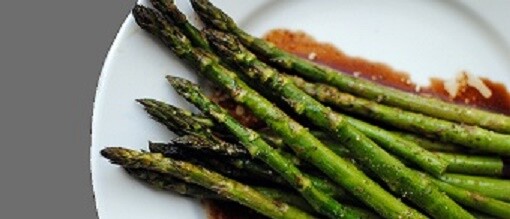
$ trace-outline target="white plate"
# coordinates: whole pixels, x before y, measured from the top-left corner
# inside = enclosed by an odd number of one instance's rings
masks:
[[[510,86],[510,35],[509,20],[504,18],[510,6],[509,1],[494,1],[482,3],[475,1],[407,1],[403,0],[371,1],[280,1],[262,0],[246,2],[240,1],[214,0],[213,3],[226,11],[248,32],[260,36],[270,29],[282,27],[297,30],[303,30],[321,41],[331,42],[349,54],[384,62],[398,69],[411,73],[413,80],[427,85],[429,76],[452,77],[461,70],[466,70],[476,75],[485,76]],[[92,128],[91,164],[92,178],[98,214],[101,219],[133,218],[205,218],[204,210],[197,201],[153,190],[130,178],[118,167],[110,164],[98,154],[105,146],[122,146],[135,149],[145,149],[148,141],[168,141],[172,136],[167,130],[150,119],[134,100],[138,98],[151,97],[183,107],[190,106],[168,86],[164,76],[170,74],[184,77],[196,81],[197,76],[157,41],[139,28],[130,15],[121,28],[104,64],[95,99]],[[195,21],[196,17],[187,1],[179,1],[178,6]]]

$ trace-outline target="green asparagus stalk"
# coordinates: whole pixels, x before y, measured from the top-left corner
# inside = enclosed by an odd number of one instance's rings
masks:
[[[448,160],[450,164],[449,164],[447,172],[452,173],[459,173],[471,175],[483,175],[487,176],[500,177],[504,176],[503,173],[504,164],[502,159],[498,157],[492,156],[487,156],[469,155],[448,153],[444,153],[436,152],[436,154],[444,159]]]
[[[498,157],[486,155],[479,156],[477,155],[469,155],[453,153],[434,152],[436,155],[441,157],[449,162],[449,164],[446,173],[458,173],[472,175],[480,175],[496,177],[502,177],[504,178],[509,176],[509,173],[504,171],[506,166],[507,169],[509,165],[503,161],[505,160]],[[347,149],[343,145],[339,144],[333,140],[330,136],[323,132],[318,131],[314,131],[313,134],[334,151],[341,156],[345,157],[349,157],[349,153]],[[279,139],[271,135],[271,138],[274,138]]]
[[[392,131],[394,134],[400,136],[400,137],[409,140],[407,141],[412,141],[419,145],[423,148],[430,151],[439,152],[462,153],[481,153],[481,152],[468,148],[456,145],[455,144],[436,141],[426,138],[420,135],[405,132],[393,131]]]
[[[437,99],[425,97],[409,93],[385,86],[363,79],[354,77],[330,68],[313,63],[279,49],[272,44],[262,39],[250,35],[238,27],[237,25],[229,16],[206,0],[191,0],[192,6],[205,23],[221,30],[230,32],[234,34],[249,48],[272,63],[281,67],[290,72],[294,72],[306,78],[316,81],[332,85],[344,91],[373,100],[378,100],[386,104],[399,107],[403,109],[421,113],[435,117],[467,124],[475,125],[505,133],[510,133],[510,117],[478,109],[447,103]]]
[[[182,147],[171,144],[163,143],[157,143],[149,142],[149,150],[153,153],[160,153],[169,158],[174,159],[181,160],[192,163],[196,165],[202,166],[215,171],[223,175],[241,182],[247,182],[251,184],[268,185],[272,185],[289,186],[281,177],[274,177],[275,174],[268,170],[255,167],[253,166],[261,164],[253,162],[249,167],[242,170],[237,166],[233,164],[232,159],[227,158],[213,157],[201,151],[186,150]]]
[[[357,129],[392,152],[405,159],[414,163],[426,171],[435,175],[439,175],[446,170],[447,162],[430,152],[425,150],[418,145],[400,138],[385,130],[348,116],[334,113],[330,109],[323,106],[297,87],[293,85],[289,77],[281,74],[276,71],[257,59],[254,55],[237,42],[236,38],[222,32],[211,30],[207,30],[206,35],[209,39],[213,47],[217,48],[218,52],[229,61],[245,71],[246,75],[260,84],[263,84],[276,90],[282,93],[285,102],[290,103],[291,107],[300,107],[306,110],[306,106],[295,106],[292,101],[299,99],[301,96],[308,100],[307,104],[320,105],[324,113],[335,114],[335,117],[340,117],[339,119]],[[318,121],[317,119],[308,117],[312,121]],[[321,124],[330,126],[327,122]],[[310,116],[317,117],[317,115],[310,114]],[[300,103],[299,100],[294,103]]]
[[[412,134],[400,132],[393,132],[394,135],[397,135],[409,141],[413,141],[425,149],[433,151],[443,151],[434,153],[449,162],[447,172],[454,173],[458,173],[472,175],[482,175],[498,177],[509,177],[510,174],[505,172],[505,167],[510,165],[503,162],[503,159],[488,155],[464,155],[460,153],[480,153],[475,151],[468,151],[455,145],[446,143],[441,143],[434,141]],[[159,116],[159,120],[164,124],[168,124],[176,128],[170,129],[184,130],[195,127],[202,129],[204,127],[211,128],[215,127],[214,122],[204,116],[193,114],[186,110],[179,108],[154,100],[140,100],[147,108],[147,112],[154,118]],[[262,137],[272,145],[280,148],[284,146],[283,140],[277,136],[273,135],[269,132],[262,132]],[[324,141],[326,133],[314,131],[314,135]],[[340,146],[330,147],[333,150],[343,150]],[[348,157],[348,152],[344,150],[341,153],[343,157]],[[176,121],[185,121],[183,126],[175,122]],[[244,148],[237,147],[242,151]],[[453,152],[451,153],[442,153],[444,152]],[[241,152],[243,154],[248,152]]]
[[[476,209],[487,214],[501,217],[506,218],[502,215],[509,215],[510,208],[510,204],[490,197],[476,192],[469,191],[463,188],[454,186],[436,179],[429,177],[425,174],[421,174],[421,177],[427,180],[431,180],[441,191],[446,193],[449,197],[453,199],[458,203],[471,208]],[[339,154],[345,154],[349,152],[342,150],[343,146],[339,146],[337,142],[333,141],[321,132],[315,132],[326,144],[332,148],[336,148],[335,152],[339,152]],[[476,218],[480,218],[477,215],[473,214]],[[451,174],[446,176],[452,177]],[[453,178],[460,180],[454,176]]]
[[[313,186],[314,186],[327,195],[330,196],[339,201],[346,201],[355,202],[353,198],[350,196],[343,190],[334,184],[326,178],[316,176],[305,173],[302,173],[308,178],[309,178]],[[280,184],[287,186],[289,184],[284,184],[285,179],[280,176],[272,171],[267,166],[258,164],[248,160],[235,159],[227,162],[234,164],[233,165],[241,170],[245,170],[251,174],[255,176],[261,176],[272,177],[273,180]]]
[[[421,174],[421,177],[427,180],[431,180],[441,191],[446,193],[447,195],[458,203],[465,206],[470,207],[479,211],[484,212],[488,214],[504,218],[509,215],[510,208],[510,204],[490,197],[479,193],[473,192],[463,188],[454,186],[436,179],[429,177],[425,174]],[[333,141],[321,132],[315,132],[326,144],[332,148],[337,149],[334,151],[340,154],[345,155],[349,152],[342,150],[343,146],[339,146],[337,142]],[[476,214],[471,212],[476,218],[481,218]]]
[[[486,177],[474,176],[465,175],[457,174],[444,174],[439,178],[444,182],[472,191],[497,199],[508,202],[510,202],[510,180],[499,179]]]
[[[269,115],[276,115],[278,123],[286,134],[287,140],[300,157],[308,161],[327,173],[334,181],[340,184],[381,214],[387,217],[420,217],[420,214],[406,206],[401,202],[397,200],[387,192],[348,162],[338,157],[332,152],[328,150],[316,139],[312,136],[300,125],[286,116],[282,111],[275,107],[269,102],[251,89],[232,72],[218,64],[218,58],[200,49],[193,49],[188,40],[178,29],[174,28],[151,11],[140,7],[136,7],[133,14],[137,23],[144,29],[154,34],[179,57],[187,60],[197,67],[201,73],[212,81],[226,90],[230,91],[236,101],[249,104],[252,110],[256,109],[262,113]],[[364,185],[362,189],[358,189],[360,185]]]
[[[263,194],[279,202],[284,202],[299,208],[299,209],[310,213],[314,213],[314,209],[308,204],[308,202],[298,195],[293,193],[281,191],[277,189],[264,187],[252,187],[256,190],[262,194]]]
[[[164,125],[171,131],[180,136],[185,135],[191,134],[196,135],[201,135],[205,136],[209,138],[214,138],[211,134],[209,128],[215,125],[209,119],[196,115],[189,111],[178,108],[153,99],[140,99],[135,100],[142,105],[147,113],[156,121]]]
[[[468,207],[487,213],[487,214],[504,218],[510,215],[510,204],[487,196],[458,187],[449,184],[433,178],[432,177],[428,177],[424,174],[421,176],[432,181],[441,191],[446,193],[449,197],[455,200],[456,202]],[[341,146],[336,142],[327,138],[330,136],[325,136],[323,132],[313,132],[322,139],[321,140],[338,154],[344,156],[348,156],[349,151],[342,146]],[[476,218],[480,218],[477,214],[473,214]]]
[[[126,171],[132,176],[150,185],[154,188],[174,192],[189,197],[201,199],[210,199],[227,201],[227,199],[218,194],[197,185],[187,183],[181,180],[175,178],[168,175],[144,169],[131,169],[127,168]],[[314,210],[302,197],[294,193],[275,188],[256,186],[250,186],[255,190],[264,195],[278,202],[283,202],[309,213],[313,214]],[[349,206],[359,212],[360,215],[363,215],[363,218],[379,218],[377,215],[367,210],[353,206]]]
[[[144,182],[153,187],[161,190],[165,190],[174,192],[181,195],[193,198],[204,199],[211,199],[228,200],[223,197],[209,190],[197,185],[187,183],[182,180],[176,178],[169,175],[162,174],[154,171],[143,169],[125,168],[126,172],[131,176]]]
[[[453,199],[462,205],[470,207],[484,213],[498,217],[505,218],[510,215],[510,204],[493,198],[487,197],[481,194],[457,187],[433,178],[429,177],[434,183],[436,185],[444,192]]]
[[[160,123],[179,136],[188,135],[199,135],[214,141],[219,142],[218,137],[230,141],[235,141],[221,126],[214,124],[214,122],[205,116],[193,113],[190,111],[152,99],[137,99],[136,101],[143,105],[146,112],[156,121]]]
[[[419,174],[408,168],[400,161],[382,149],[350,124],[348,119],[326,107],[300,89],[289,79],[256,58],[256,56],[243,47],[232,35],[209,29],[206,34],[213,48],[217,49],[220,55],[241,69],[252,79],[272,90],[277,95],[281,95],[282,99],[298,114],[306,117],[315,125],[329,132],[344,144],[350,151],[354,158],[358,160],[361,164],[372,171],[395,192],[401,195],[409,194],[407,198],[422,208],[429,214],[438,218],[473,218],[470,214],[459,206],[427,180],[419,179]],[[415,147],[421,149],[419,145]]]
[[[241,147],[238,145],[230,143],[220,140],[213,140],[203,137],[195,135],[185,135],[172,140],[172,144],[183,147],[187,147],[191,146],[194,150],[198,150],[202,152],[211,153],[221,156],[228,157],[251,157],[246,149]]]
[[[303,196],[314,208],[318,212],[331,218],[360,218],[361,216],[354,211],[342,205],[321,191],[311,183],[310,179],[304,175],[287,159],[282,156],[274,149],[262,139],[258,133],[243,126],[238,122],[223,109],[211,101],[200,91],[198,87],[185,79],[168,76],[167,78],[176,91],[203,112],[228,129],[231,133],[235,135],[246,148],[252,156],[261,160],[280,174],[284,178],[288,181],[290,185],[300,192]]]
[[[376,102],[360,98],[354,96],[340,91],[336,88],[331,86],[317,83],[309,83],[297,77],[291,77],[293,82],[307,93],[320,101],[333,105],[347,111],[377,120],[396,127],[405,130],[435,137],[446,142],[451,142],[481,151],[491,152],[506,155],[510,155],[510,135],[501,134],[474,126],[469,126],[435,118],[417,113],[402,110],[398,108],[383,105]]]
[[[192,135],[183,135],[182,137],[174,139],[172,144],[164,144],[150,143],[151,151],[170,155],[176,154],[181,154],[182,147],[175,147],[175,143],[187,147],[203,152],[204,146],[209,147],[205,149],[209,152],[215,153],[217,155],[227,155],[231,157],[245,157],[248,153],[245,148],[239,145],[233,145],[216,140],[212,141],[195,135],[196,131],[204,131],[215,126],[214,122],[206,117],[194,114],[188,111],[159,101],[149,99],[137,100],[149,109],[146,111],[153,117],[157,117],[157,121],[179,130],[187,130],[186,133],[195,133]],[[230,163],[239,168],[248,169],[249,174],[254,174],[262,179],[271,181],[275,183],[282,184],[285,180],[276,175],[268,174],[269,170],[263,170],[264,168],[257,167],[251,163],[248,164],[240,160],[227,159]],[[343,190],[326,180],[309,175],[307,175],[315,186],[327,194],[339,200],[345,200],[350,199]],[[224,167],[221,173],[236,178],[251,178],[241,173],[231,171]],[[283,155],[292,161],[296,165],[302,166],[301,161],[297,158],[287,153]],[[232,147],[224,147],[225,143]],[[217,167],[223,167],[219,163]],[[174,121],[185,121],[176,123]],[[268,136],[266,133],[262,136]],[[275,136],[269,137],[275,139]],[[280,138],[275,141],[281,141]],[[219,146],[214,145],[219,143]]]
[[[501,158],[485,155],[481,156],[475,155],[466,155],[455,153],[449,153],[435,152],[435,154],[441,157],[449,162],[447,172],[452,173],[457,173],[473,175],[482,175],[498,177],[508,177],[508,173],[505,174],[504,170],[505,164]],[[160,119],[163,123],[170,124],[180,130],[190,127],[198,127],[203,130],[203,127],[214,128],[214,122],[203,116],[193,114],[186,110],[179,108],[154,100],[139,100],[149,107],[148,113],[153,117],[160,115]],[[435,142],[415,135],[399,132],[392,133],[410,141],[415,141],[421,146],[428,150],[437,151],[443,151],[466,152],[454,145]],[[276,146],[280,148],[284,147],[283,140],[277,136],[273,135],[269,132],[261,132],[262,137],[273,146]],[[336,152],[340,151],[338,154],[344,157],[349,157],[347,150],[338,145],[330,148]],[[246,156],[247,153],[244,148],[238,146],[234,149],[242,152],[238,155],[229,153],[230,156]],[[324,141],[326,133],[321,132],[313,132],[315,136]],[[183,126],[173,122],[179,119],[192,123],[192,125],[187,123]],[[185,138],[194,138],[194,136],[190,136]],[[293,163],[298,164],[297,159],[291,158],[297,160]],[[190,142],[182,142],[184,144]]]
[[[492,215],[499,216],[495,213],[505,214],[505,209],[510,209],[510,208],[501,208],[507,204],[487,198],[482,195],[467,191],[436,180],[434,180],[434,183],[442,183],[437,186],[447,194],[461,204],[472,207],[481,211],[487,208],[489,212],[484,211]],[[485,168],[489,173],[491,169],[487,161],[494,164],[494,160],[485,160],[477,161],[477,159],[473,159],[472,155],[462,156],[451,154],[440,154],[446,156],[453,163],[448,167],[458,166],[459,171],[474,169],[480,170],[480,173],[486,172],[479,168],[486,166]],[[208,194],[198,189],[191,188],[181,184],[175,183],[164,184],[156,180],[156,186],[160,187],[165,186],[171,186],[179,193],[187,193],[188,196],[201,197],[207,197],[212,198]],[[298,202],[296,203],[291,202],[296,198],[292,198],[284,201],[298,207],[303,208]],[[340,149],[341,152],[345,157],[347,153],[346,149],[342,151],[343,147],[337,145],[330,148],[335,149]],[[323,132],[313,132],[322,139],[329,138]],[[277,136],[271,136],[266,132],[266,136],[271,139],[276,139],[276,142],[282,142]],[[146,171],[140,170],[142,176],[151,176],[156,173],[146,173]],[[271,193],[267,194],[255,187],[259,191],[275,199],[283,200],[282,199],[271,195]],[[326,139],[327,145],[335,145],[336,142]],[[326,185],[326,190],[331,190],[330,185]],[[212,120],[204,123],[207,124],[213,124]],[[209,118],[201,117],[197,117],[206,120]],[[496,203],[495,206],[492,206],[494,202]],[[172,116],[172,114],[168,114],[167,116]],[[336,194],[329,192],[333,195]]]
[[[497,217],[493,217],[495,216],[488,215],[484,213],[480,213],[482,212],[471,210],[473,211],[469,211],[476,217],[474,218],[481,219],[500,219]]]
[[[172,144],[151,144],[152,147],[159,148],[157,152],[161,152],[162,148],[168,152],[175,153],[180,149],[175,147],[176,143],[183,146],[188,146],[196,150],[200,150],[206,146],[209,151],[217,153],[217,155],[227,155],[233,157],[243,157],[248,153],[245,148],[239,145],[225,144],[234,146],[233,148],[227,147],[223,147],[221,141],[219,147],[213,144],[218,142],[218,138],[213,141],[196,136],[197,130],[203,131],[207,128],[213,129],[218,126],[208,118],[201,115],[192,114],[190,111],[180,108],[158,101],[150,99],[137,100],[151,109],[146,111],[153,117],[159,117],[159,121],[164,124],[169,124],[174,128],[187,130],[187,132],[195,133],[192,135],[184,135],[180,138],[174,138]],[[334,194],[335,197],[342,197],[345,193],[330,183],[319,180],[313,180],[313,183],[317,185],[322,190],[329,194]],[[261,134],[263,138],[278,148],[283,148],[282,138],[262,132]],[[282,155],[291,160],[294,164],[304,168],[309,168],[300,159],[290,154],[281,151]],[[184,124],[174,123],[175,120],[190,122]],[[195,145],[198,141],[200,143]],[[191,141],[187,139],[192,139]]]
[[[509,204],[484,195],[479,193],[473,192],[463,188],[457,187],[433,178],[426,175],[422,173],[422,177],[426,178],[426,180],[431,180],[441,191],[446,193],[449,197],[455,200],[456,202],[468,207],[471,207],[480,211],[485,212],[490,215],[498,216],[504,218],[509,214],[510,208]],[[342,156],[348,156],[348,151],[344,147],[333,140],[322,132],[314,132],[314,134],[320,138],[326,145]],[[476,218],[480,218],[478,215],[471,212]]]
[[[284,179],[268,167],[251,159],[241,158],[224,159],[220,162],[214,155],[208,156],[205,154],[190,154],[185,151],[183,152],[179,150],[183,148],[171,144],[153,143],[149,144],[150,151],[154,153],[161,153],[171,158],[176,158],[175,154],[180,158],[187,160],[193,160],[193,158],[200,158],[201,162],[199,164],[216,170],[220,173],[238,179],[259,180],[269,181],[281,185],[288,185]],[[328,195],[334,197],[335,199],[343,201],[348,200],[353,200],[343,190],[328,180],[323,178],[304,173],[311,180],[313,185]],[[226,167],[224,163],[227,163],[242,171],[231,170],[233,169]],[[192,145],[188,145],[188,147],[195,147]],[[194,160],[192,163],[196,163]]]
[[[285,203],[279,202],[264,195],[252,188],[196,165],[163,157],[161,154],[145,153],[132,150],[115,147],[102,149],[101,155],[110,160],[112,163],[120,165],[126,168],[142,168],[151,170],[166,174],[169,174],[184,181],[205,187],[230,200],[237,202],[271,218],[291,219],[300,218],[314,218],[314,217],[296,208]]]
[[[502,215],[509,215],[510,208],[510,204],[495,199],[480,193],[474,192],[464,188],[458,187],[452,185],[422,174],[422,176],[427,180],[431,180],[441,191],[446,193],[447,195],[458,203],[489,214],[500,217],[504,218],[506,217]],[[349,152],[342,150],[343,146],[339,146],[338,143],[333,141],[326,136],[321,132],[315,132],[329,147],[337,149],[334,151],[345,156]],[[451,178],[454,178],[449,181],[457,180],[458,181],[462,180],[454,175],[446,175]],[[480,218],[477,215],[473,214],[476,218]],[[459,184],[465,184],[464,182]]]
[[[285,192],[276,189],[263,187],[254,187],[254,189],[267,196],[273,199],[278,201],[287,203],[307,212],[314,212],[312,207],[303,199],[299,196],[293,193]],[[350,208],[363,218],[370,219],[378,219],[381,218],[369,210],[353,205],[350,203],[342,203]]]
[[[160,153],[167,157],[175,159],[182,160],[208,168],[228,177],[244,182],[257,182],[258,184],[269,185],[273,184],[283,186],[288,186],[287,181],[269,168],[256,160],[245,158],[240,158],[218,157],[213,154],[202,151],[195,151],[183,150],[183,147],[177,146],[173,144],[157,143],[150,142],[149,146],[151,153]],[[193,144],[187,147],[194,147]]]
[[[203,187],[194,184],[190,184],[166,174],[144,169],[137,169],[125,168],[126,172],[133,177],[138,179],[157,189],[171,191],[184,196],[201,199],[211,199],[227,201],[228,199]],[[256,186],[251,186],[252,188],[265,195],[279,202],[287,203],[309,213],[313,213],[313,210],[309,204],[299,196],[289,192],[287,192],[273,188]]]
[[[446,170],[448,163],[430,152],[425,150],[413,142],[407,141],[385,130],[353,118],[344,116],[348,123],[361,131],[369,137],[386,148],[386,149],[411,162],[414,163],[425,170],[435,175],[439,175]],[[210,31],[210,37],[212,40],[225,39],[225,36],[219,32],[214,33],[214,31]],[[219,47],[223,47],[220,44]],[[250,68],[249,66],[245,68]]]

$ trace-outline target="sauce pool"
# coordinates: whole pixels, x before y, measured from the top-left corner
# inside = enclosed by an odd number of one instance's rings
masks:
[[[481,79],[492,92],[491,98],[484,98],[475,88],[469,87],[462,90],[455,98],[451,99],[443,86],[445,80],[437,78],[432,78],[430,87],[419,87],[410,79],[409,74],[394,69],[386,64],[367,60],[362,58],[350,56],[330,44],[319,42],[305,33],[301,32],[297,32],[281,29],[277,29],[269,32],[264,38],[273,43],[280,48],[296,55],[333,68],[349,74],[372,80],[378,83],[406,91],[416,93],[423,95],[431,95],[449,102],[472,106],[509,115],[510,113],[510,95],[503,84],[491,81],[485,77]]]

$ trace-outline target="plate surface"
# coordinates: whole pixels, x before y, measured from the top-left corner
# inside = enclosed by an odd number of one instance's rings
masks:
[[[485,76],[510,86],[510,24],[508,19],[503,19],[504,8],[510,8],[509,1],[493,1],[485,4],[474,1],[407,1],[403,0],[367,1],[282,1],[260,0],[247,2],[241,1],[213,0],[213,3],[231,15],[244,29],[253,34],[259,36],[274,28],[285,28],[305,31],[321,41],[330,42],[349,54],[386,63],[393,67],[410,73],[414,81],[426,86],[431,75],[449,79],[463,69],[476,75]],[[206,218],[201,205],[197,201],[154,190],[130,178],[118,167],[110,164],[98,154],[105,146],[121,146],[136,149],[145,149],[148,141],[168,141],[173,135],[151,120],[134,100],[138,98],[155,98],[182,107],[191,107],[170,88],[165,79],[164,75],[175,75],[197,81],[197,75],[148,34],[141,30],[130,14],[119,32],[106,59],[98,85],[94,107],[92,126],[91,166],[92,178],[98,214],[101,219],[132,218],[181,218],[185,219]],[[195,22],[196,17],[187,1],[177,1],[178,6]],[[149,5],[145,0],[142,4]]]

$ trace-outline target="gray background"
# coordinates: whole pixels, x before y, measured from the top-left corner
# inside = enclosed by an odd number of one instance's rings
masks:
[[[7,0],[2,2],[0,9],[0,133],[1,141],[0,168],[0,218],[97,218],[92,192],[89,167],[90,129],[93,101],[98,77],[107,52],[120,26],[134,4],[135,0],[111,0],[25,1]]]

